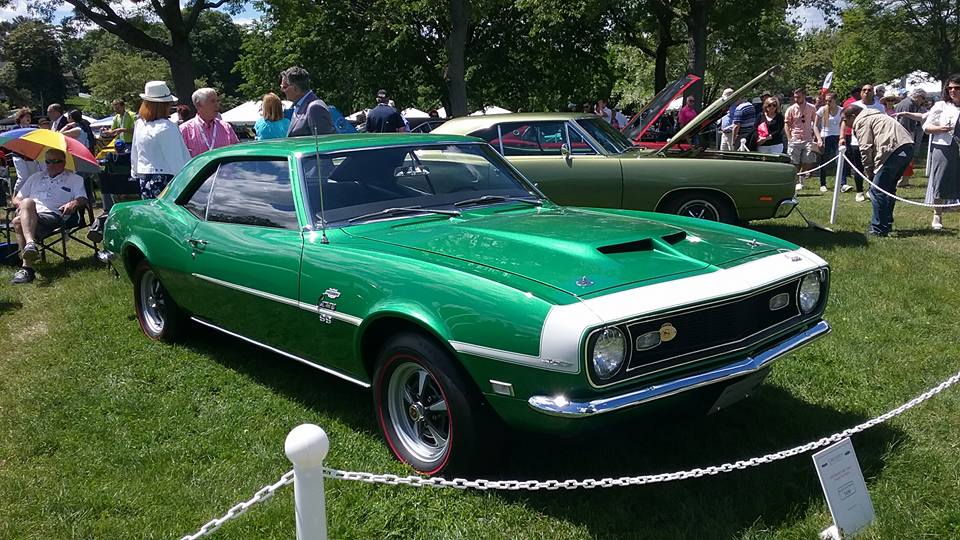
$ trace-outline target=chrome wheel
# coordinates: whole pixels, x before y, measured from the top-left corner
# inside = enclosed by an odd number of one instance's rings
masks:
[[[676,214],[687,217],[691,217],[713,221],[721,221],[720,216],[720,210],[710,201],[702,199],[692,199],[684,202],[677,210]]]
[[[445,396],[433,376],[419,364],[411,362],[403,362],[395,368],[390,376],[387,391],[386,402],[391,424],[395,427],[397,438],[406,451],[426,463],[434,463],[443,459],[448,448],[451,423]]]
[[[165,292],[160,282],[156,277],[153,271],[148,269],[142,275],[139,286],[141,319],[149,332],[154,336],[159,335],[163,332],[167,309]]]

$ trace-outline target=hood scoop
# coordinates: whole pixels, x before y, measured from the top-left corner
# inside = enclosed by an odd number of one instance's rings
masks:
[[[614,254],[651,251],[654,249],[654,242],[650,237],[646,239],[604,246],[597,248],[597,251],[604,254]],[[663,236],[662,240],[668,244],[674,245],[685,239],[688,235],[684,230]]]

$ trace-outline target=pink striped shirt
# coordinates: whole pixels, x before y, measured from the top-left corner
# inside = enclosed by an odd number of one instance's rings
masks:
[[[195,157],[200,154],[211,149],[230,145],[240,142],[230,124],[218,117],[209,122],[204,122],[199,115],[180,125],[180,132],[191,157]]]

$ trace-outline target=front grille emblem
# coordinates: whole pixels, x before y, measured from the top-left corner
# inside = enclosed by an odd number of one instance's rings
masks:
[[[586,287],[590,286],[594,284],[594,281],[590,280],[587,276],[583,276],[576,281],[576,285],[580,286],[581,287]]]
[[[672,324],[668,322],[663,324],[660,328],[659,332],[661,341],[665,342],[669,342],[675,338],[677,334],[677,330]]]

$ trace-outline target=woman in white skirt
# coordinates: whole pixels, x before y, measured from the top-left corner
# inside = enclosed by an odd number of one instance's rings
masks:
[[[929,204],[942,204],[946,201],[956,201],[960,196],[960,147],[957,142],[960,135],[960,125],[957,120],[960,116],[960,74],[955,74],[950,76],[945,85],[943,99],[935,104],[927,114],[922,129],[931,136],[931,147],[928,159],[929,178],[925,201]],[[942,229],[942,216],[943,208],[935,208],[932,224],[934,230]]]

